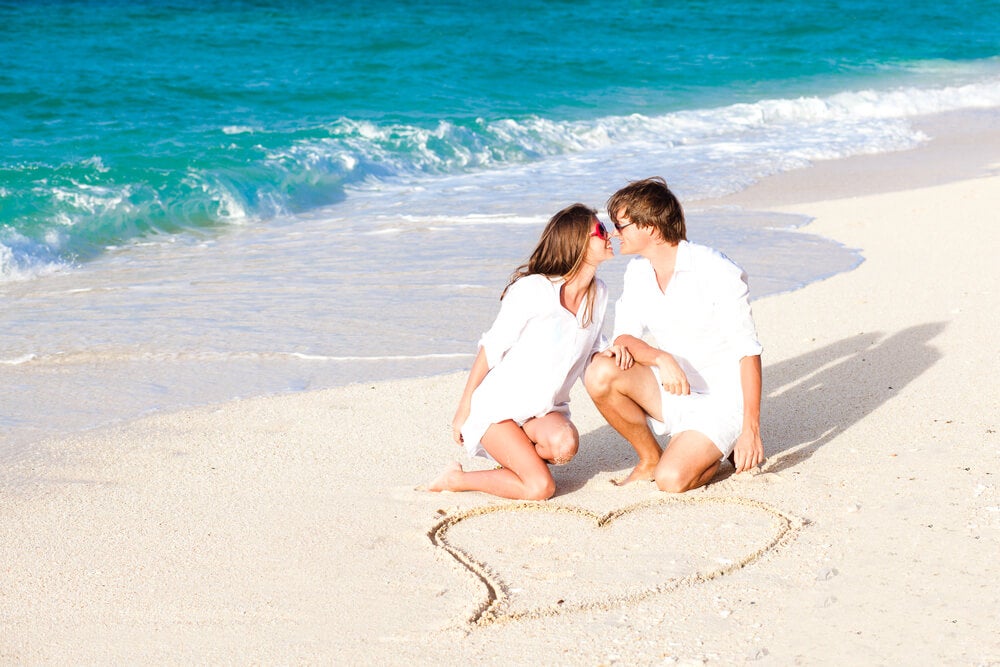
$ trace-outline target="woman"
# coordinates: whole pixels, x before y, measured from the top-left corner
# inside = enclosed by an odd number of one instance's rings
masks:
[[[624,348],[609,345],[600,333],[608,299],[606,285],[595,276],[598,265],[614,256],[608,231],[592,209],[577,203],[556,213],[548,223],[527,264],[518,267],[501,296],[501,310],[492,327],[483,336],[452,425],[454,439],[472,455],[484,456],[498,462],[499,469],[467,472],[456,461],[426,487],[431,491],[481,491],[506,498],[540,500],[553,496],[555,483],[546,463],[565,464],[576,454],[580,437],[570,418],[568,405],[570,390],[596,353],[612,357],[623,370],[631,366],[631,357]]]

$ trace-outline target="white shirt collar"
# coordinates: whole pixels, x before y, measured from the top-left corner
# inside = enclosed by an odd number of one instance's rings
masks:
[[[689,244],[686,240],[682,240],[678,243],[677,254],[675,259],[674,272],[683,271],[688,271],[693,270],[694,267],[693,258],[690,252]]]

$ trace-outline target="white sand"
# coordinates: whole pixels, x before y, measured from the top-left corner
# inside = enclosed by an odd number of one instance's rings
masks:
[[[144,420],[54,442],[8,465],[0,480],[0,660],[6,663],[74,663],[573,664],[872,664],[1000,664],[1000,394],[998,353],[1000,164],[991,164],[991,175],[931,187],[785,206],[817,217],[806,229],[864,250],[861,267],[798,291],[755,302],[755,315],[765,349],[764,439],[769,460],[759,475],[722,476],[705,489],[680,496],[661,494],[645,483],[618,489],[608,482],[633,464],[630,452],[578,387],[572,404],[584,451],[568,466],[557,469],[558,496],[529,507],[476,494],[431,494],[412,490],[459,455],[448,428],[464,375],[356,386],[302,395],[252,400]]]

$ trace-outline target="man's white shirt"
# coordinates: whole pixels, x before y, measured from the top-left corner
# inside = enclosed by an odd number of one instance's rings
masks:
[[[616,302],[613,340],[624,333],[642,339],[648,332],[655,339],[652,344],[672,355],[687,376],[692,392],[718,394],[741,392],[739,368],[741,358],[761,354],[762,347],[758,340],[749,302],[749,289],[745,272],[722,253],[702,245],[681,241],[678,245],[674,273],[664,292],[660,290],[652,264],[645,258],[634,258],[626,268],[622,297]]]

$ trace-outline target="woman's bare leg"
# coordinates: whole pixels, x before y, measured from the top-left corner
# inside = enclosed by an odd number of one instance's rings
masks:
[[[458,463],[452,464],[436,479],[427,486],[428,491],[479,491],[510,499],[544,500],[554,495],[555,484],[546,464],[539,455],[534,445],[522,428],[512,421],[508,420],[490,426],[481,441],[484,448],[503,468],[493,470],[479,471],[464,471]]]

